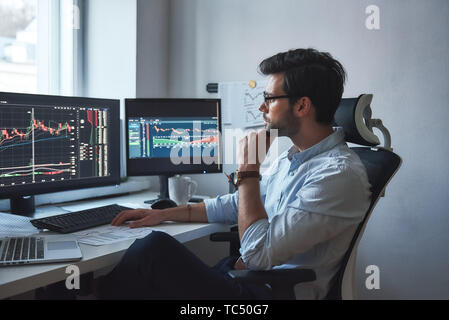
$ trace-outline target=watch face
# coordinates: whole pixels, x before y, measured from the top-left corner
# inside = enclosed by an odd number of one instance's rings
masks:
[[[239,174],[236,172],[234,175],[233,179],[234,185],[237,185],[238,181]]]

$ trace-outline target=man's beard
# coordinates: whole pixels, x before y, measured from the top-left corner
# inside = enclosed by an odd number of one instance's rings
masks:
[[[291,113],[292,112],[287,112],[282,119],[281,119],[275,123],[274,123],[270,121],[264,117],[264,118],[266,122],[266,126],[265,130],[268,132],[271,130],[277,130],[277,136],[279,137],[283,136],[290,137],[290,138],[296,134],[299,131],[300,127],[300,123],[296,121]]]

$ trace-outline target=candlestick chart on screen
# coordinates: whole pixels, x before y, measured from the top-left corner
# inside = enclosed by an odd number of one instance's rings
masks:
[[[75,179],[83,177],[94,177],[108,175],[108,169],[105,163],[107,155],[106,117],[107,110],[72,107],[38,106],[29,106],[20,105],[2,108],[0,116],[0,186],[5,186]]]
[[[192,156],[202,156],[205,152],[210,156],[214,156],[215,150],[218,146],[219,142],[218,121],[212,118],[192,119],[182,118],[160,118],[156,119],[148,118],[136,118],[129,120],[130,154],[130,158],[163,158],[170,157],[173,151],[176,152],[181,149],[188,149],[188,154]]]

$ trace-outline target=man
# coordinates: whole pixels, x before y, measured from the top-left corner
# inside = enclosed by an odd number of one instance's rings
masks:
[[[130,227],[153,226],[165,221],[182,221],[238,223],[241,244],[240,257],[229,257],[212,268],[208,267],[178,242],[164,233],[154,232],[142,240],[138,240],[131,246],[118,266],[98,283],[98,295],[105,298],[228,299],[270,298],[270,290],[264,286],[244,286],[237,284],[225,274],[230,268],[254,270],[301,267],[315,269],[317,281],[297,285],[297,299],[320,299],[325,297],[329,289],[329,282],[337,271],[354,233],[369,205],[370,187],[365,169],[358,156],[346,146],[342,129],[332,127],[333,118],[342,96],[345,79],[345,72],[341,64],[329,54],[310,49],[298,49],[278,54],[263,61],[259,66],[262,73],[269,76],[264,102],[260,107],[266,123],[266,129],[249,135],[239,141],[238,152],[240,156],[238,192],[208,200],[201,204],[157,211],[142,209],[122,212],[112,223],[117,226],[131,220]],[[278,130],[278,136],[288,136],[293,144],[290,150],[280,155],[275,164],[277,169],[260,179],[259,174],[261,159],[251,162],[250,150],[262,139],[270,146],[265,134],[269,130]]]

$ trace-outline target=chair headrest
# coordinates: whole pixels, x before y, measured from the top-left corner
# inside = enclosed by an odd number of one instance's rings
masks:
[[[370,106],[373,96],[372,94],[363,94],[356,98],[343,98],[340,103],[336,111],[334,118],[334,125],[342,127],[345,133],[345,140],[348,142],[366,146],[376,146],[380,144],[379,138],[373,133],[371,127],[368,127],[366,123],[371,119],[371,110]]]

